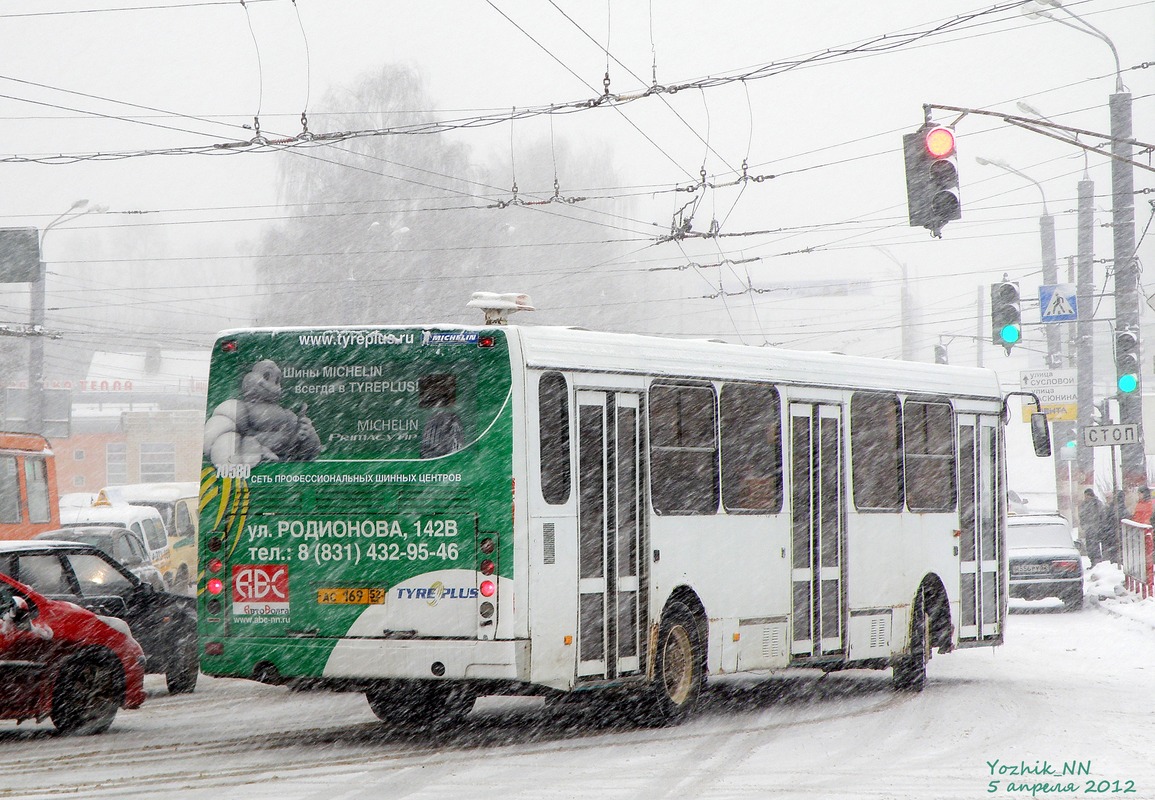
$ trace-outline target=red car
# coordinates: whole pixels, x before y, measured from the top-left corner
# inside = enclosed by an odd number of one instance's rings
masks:
[[[5,575],[0,573],[0,718],[21,720],[50,718],[60,733],[91,734],[107,731],[120,707],[131,709],[139,707],[145,700],[143,652],[123,621],[96,615],[71,603],[51,600]]]

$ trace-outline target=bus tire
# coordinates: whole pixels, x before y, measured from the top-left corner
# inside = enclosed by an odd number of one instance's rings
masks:
[[[86,655],[71,660],[62,667],[55,682],[50,716],[59,733],[70,735],[89,735],[102,733],[110,727],[124,698],[125,679],[121,667],[110,658],[93,655]]]
[[[648,709],[643,721],[653,724],[663,725],[680,722],[692,713],[696,707],[705,681],[705,652],[700,629],[694,616],[683,603],[675,601],[669,604],[660,624],[655,662],[655,677]]]
[[[930,620],[924,606],[923,590],[920,590],[912,606],[910,642],[907,652],[900,656],[893,664],[893,684],[895,689],[901,691],[920,692],[924,689],[926,681],[926,664],[929,659],[931,642],[930,631]]]
[[[475,696],[463,688],[446,683],[415,681],[400,681],[389,683],[366,691],[366,698],[371,710],[379,720],[395,728],[418,729],[460,722],[471,711],[475,701]]]

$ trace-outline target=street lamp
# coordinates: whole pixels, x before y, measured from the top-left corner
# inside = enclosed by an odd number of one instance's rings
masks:
[[[1076,296],[1078,309],[1082,309],[1075,324],[1074,362],[1077,369],[1077,412],[1079,428],[1087,428],[1094,424],[1094,392],[1093,388],[1094,360],[1092,307],[1094,287],[1094,184],[1089,175],[1088,150],[1081,149],[1085,169],[1082,178],[1078,183]],[[1076,447],[1076,463],[1081,484],[1094,484],[1094,465],[1092,449],[1081,445]],[[1035,107],[1020,100],[1016,105],[1023,112],[1049,122],[1054,122]]]
[[[915,360],[912,324],[913,323],[912,304],[909,286],[907,265],[894,256],[889,250],[880,246],[873,247],[891,260],[899,269],[901,274],[901,338],[902,359],[908,361]]]
[[[40,232],[39,245],[40,254],[37,277],[30,288],[30,314],[31,332],[29,358],[28,397],[28,421],[30,432],[44,433],[44,377],[45,299],[46,265],[44,258],[44,243],[48,232],[53,228],[89,213],[103,213],[108,208],[98,205],[89,205],[87,198],[73,202],[69,209],[48,223]]]
[[[1053,285],[1058,284],[1056,244],[1054,219],[1049,213],[1044,189],[1038,181],[1001,160],[976,157],[976,162],[981,165],[995,166],[1013,174],[1035,185],[1042,197],[1043,211],[1039,219],[1042,255],[1042,269],[1044,284]],[[1052,325],[1048,325],[1044,328],[1046,335],[1048,368],[1055,367],[1060,356],[1059,331]],[[1040,316],[1044,313],[1046,309],[1041,309]]]
[[[1133,154],[1132,111],[1132,98],[1123,85],[1121,65],[1117,49],[1108,36],[1057,0],[1036,0],[1043,4],[1059,9],[1080,24],[1076,25],[1045,12],[1036,10],[1031,13],[1060,23],[1101,40],[1108,45],[1114,58],[1116,71],[1115,92],[1109,99],[1112,167],[1112,213],[1113,259],[1116,329],[1139,331],[1140,320],[1138,282],[1139,272],[1136,258],[1134,206],[1134,170],[1131,160]],[[1138,444],[1121,445],[1123,478],[1125,487],[1144,485],[1147,479],[1142,430],[1142,390],[1141,377],[1135,391],[1119,394],[1120,423],[1134,424],[1140,432]]]

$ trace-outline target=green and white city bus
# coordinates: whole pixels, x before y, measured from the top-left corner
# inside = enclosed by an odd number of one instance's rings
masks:
[[[563,694],[607,689],[638,701],[649,719],[674,719],[693,709],[707,676],[800,666],[893,668],[897,687],[921,689],[932,650],[997,645],[1003,638],[1006,605],[1004,400],[992,371],[552,327],[443,325],[241,330],[221,334],[212,353],[201,492],[199,604],[202,669],[207,674],[364,692],[382,720],[437,719],[466,712],[479,694]]]

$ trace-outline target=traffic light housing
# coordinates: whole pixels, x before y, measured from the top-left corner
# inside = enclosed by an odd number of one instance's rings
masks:
[[[903,140],[908,200],[909,224],[913,227],[927,227],[935,237],[941,237],[941,230],[949,221],[961,219],[961,205],[954,133],[949,128],[926,124],[914,133],[904,135]]]
[[[1119,393],[1128,394],[1136,392],[1139,385],[1139,338],[1137,332],[1129,327],[1115,331],[1115,358],[1117,374],[1117,386]]]
[[[936,344],[934,347],[934,362],[937,364],[949,364],[947,348],[944,344]]]
[[[1022,335],[1021,310],[1021,299],[1018,283],[1005,280],[991,285],[991,301],[992,343],[1003,346],[1008,355],[1014,345],[1021,341]]]

